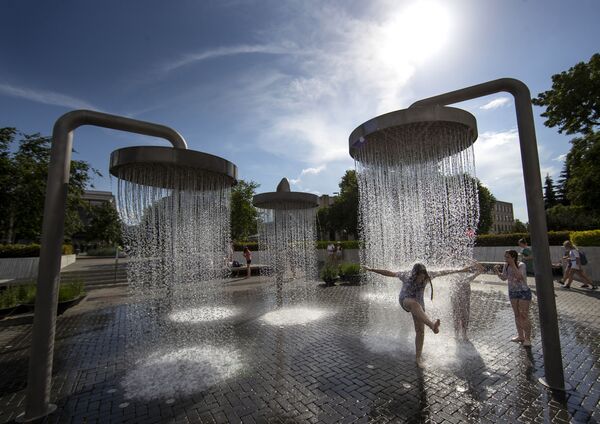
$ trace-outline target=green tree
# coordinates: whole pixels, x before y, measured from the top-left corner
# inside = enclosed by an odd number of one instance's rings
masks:
[[[477,229],[477,234],[487,234],[492,227],[493,221],[493,209],[496,202],[495,198],[488,188],[483,185],[478,179],[477,184],[479,207],[480,212],[479,221]]]
[[[37,241],[41,235],[41,230],[50,154],[50,138],[35,134],[29,135],[20,133],[13,128],[2,128],[0,132],[2,141],[0,148],[5,148],[0,153],[3,158],[3,163],[0,178],[3,182],[1,214],[3,215],[1,232],[5,240],[10,243],[21,239]],[[90,178],[90,172],[98,172],[91,168],[87,162],[73,160],[71,164],[66,210],[64,235],[67,240],[75,233],[82,229],[82,223],[77,209],[83,204],[81,197]],[[16,134],[21,136],[15,152],[9,153],[10,147],[15,141]]]
[[[572,205],[566,206],[559,204],[546,211],[547,219],[547,225],[549,230],[557,231],[564,230],[590,230],[600,227],[600,215],[596,212],[591,212],[585,207]]]
[[[600,166],[600,133],[591,133],[579,138],[571,140],[572,147],[567,156],[566,165],[569,171],[569,178],[566,183],[566,192],[569,202],[574,205],[585,207],[593,211],[600,211]]]
[[[348,235],[352,235],[356,237],[358,233],[358,205],[359,199],[358,184],[355,170],[347,170],[339,184],[340,192],[333,204],[329,209],[328,216],[328,220],[329,228],[335,231],[343,232]]]
[[[554,183],[551,177],[547,174],[545,179],[544,188],[544,199],[545,209],[555,206],[557,202]]]
[[[528,232],[527,225],[518,219],[515,219],[515,221],[513,225],[513,232],[516,233],[524,233]]]
[[[600,54],[595,53],[588,62],[580,62],[568,70],[552,76],[552,88],[540,94],[531,101],[536,105],[546,107],[546,111],[540,115],[548,119],[543,123],[549,127],[559,126],[559,133],[576,134],[576,133],[587,134],[592,133],[600,122]]]
[[[568,168],[566,160],[563,166],[563,170],[561,172],[557,181],[556,190],[556,197],[557,203],[567,206],[570,204],[567,195],[567,183],[569,179],[569,173]]]
[[[252,199],[255,194],[255,191],[260,185],[252,181],[247,182],[243,180],[239,180],[236,186],[233,187],[231,194],[231,235],[233,240],[240,241],[244,241],[250,236],[256,234],[257,230],[257,211],[252,203]]]
[[[119,215],[117,211],[112,203],[107,202],[97,206],[92,206],[89,210],[90,219],[89,223],[86,227],[84,236],[87,242],[97,242],[102,245],[108,246],[112,246],[116,244],[122,244],[122,224]]]

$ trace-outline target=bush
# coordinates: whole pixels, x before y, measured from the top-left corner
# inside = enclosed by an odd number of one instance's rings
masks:
[[[59,285],[59,302],[62,302],[75,299],[79,297],[85,293],[85,290],[83,281],[72,281],[74,282],[64,283]],[[16,299],[15,300],[16,304],[34,304],[36,296],[36,285],[32,282],[30,283],[17,285],[10,289],[14,291]]]
[[[83,281],[75,281],[67,283],[61,284],[59,288],[59,302],[62,302],[76,299],[81,296],[85,293],[85,289]]]
[[[321,269],[320,274],[320,278],[324,281],[329,283],[334,281],[339,278],[339,270],[337,266],[331,264],[327,264]]]
[[[18,288],[13,286],[7,286],[4,290],[0,291],[0,309],[10,308],[18,305],[19,304],[17,300],[18,298]]]
[[[0,245],[0,258],[15,258],[36,257],[40,256],[40,244],[7,244],[5,245]],[[62,254],[65,255],[69,254],[73,254],[73,245],[62,245]]]
[[[573,232],[570,234],[570,238],[571,242],[577,246],[600,246],[600,230],[592,230],[588,231]]]
[[[256,242],[234,242],[234,251],[243,251],[245,246],[247,246],[250,250],[251,251],[257,251],[258,249],[258,243]]]
[[[340,243],[342,247],[342,249],[359,249],[360,247],[360,240],[335,241],[332,241],[320,240],[316,242],[317,245],[317,249],[326,249],[329,244],[332,243],[336,246],[339,242]]]
[[[115,257],[116,253],[115,247],[104,247],[102,248],[90,249],[86,252],[88,256],[102,256]]]
[[[529,234],[525,233],[513,233],[509,234],[486,234],[477,236],[475,244],[477,246],[517,246],[519,239],[523,238],[527,240],[530,245],[531,243],[531,238]],[[569,240],[570,231],[550,231],[548,233],[549,245],[561,245],[565,240]]]
[[[361,274],[361,268],[360,264],[354,263],[344,263],[339,266],[339,271],[341,278],[345,277],[356,276]]]

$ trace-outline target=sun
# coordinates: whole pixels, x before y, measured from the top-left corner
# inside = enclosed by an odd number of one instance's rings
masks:
[[[390,66],[405,64],[409,62],[415,63],[422,62],[436,53],[446,44],[451,32],[451,15],[445,6],[437,1],[421,0],[395,12],[381,25],[377,45],[377,52],[380,60]]]

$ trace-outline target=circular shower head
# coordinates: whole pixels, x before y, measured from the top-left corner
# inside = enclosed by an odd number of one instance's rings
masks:
[[[235,185],[237,178],[237,166],[222,158],[202,152],[186,149],[158,146],[138,146],[119,149],[112,152],[110,159],[110,173],[120,179],[141,184],[147,184],[146,173],[156,173],[158,169],[187,172],[195,177],[203,174],[222,177],[231,185]],[[152,185],[164,188],[173,188],[174,182],[172,178],[155,178]],[[173,173],[164,173],[165,176]]]
[[[354,158],[360,160],[360,150],[368,147],[371,157],[389,155],[391,145],[400,145],[402,150],[409,152],[418,152],[426,159],[434,160],[449,156],[463,150],[477,139],[477,128],[475,116],[461,109],[439,106],[431,107],[413,107],[388,113],[374,118],[357,127],[351,134],[349,138],[349,147],[350,155]]]
[[[318,207],[318,196],[313,194],[300,192],[294,192],[290,191],[289,181],[284,177],[277,186],[277,191],[258,194],[253,197],[253,205],[258,208],[265,209],[308,209]]]

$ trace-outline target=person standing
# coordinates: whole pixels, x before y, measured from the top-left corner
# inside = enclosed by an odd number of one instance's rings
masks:
[[[479,263],[474,261],[471,269],[472,273],[471,275],[456,277],[452,288],[450,297],[452,308],[452,314],[454,322],[455,338],[459,339],[459,333],[464,341],[468,340],[467,332],[470,320],[471,283],[476,277],[485,272],[485,268]]]
[[[402,272],[397,272],[371,268],[364,265],[363,269],[385,276],[399,278],[402,282],[402,288],[399,295],[399,302],[402,308],[407,312],[411,313],[413,320],[416,334],[415,338],[416,360],[418,366],[423,368],[422,353],[424,341],[424,328],[426,324],[435,334],[439,333],[440,322],[439,318],[433,321],[426,315],[423,296],[425,288],[428,284],[432,284],[431,280],[437,277],[461,272],[465,272],[471,269],[470,267],[458,270],[454,270],[436,271],[428,272],[424,264],[417,263],[413,266],[412,271]],[[431,296],[433,300],[433,285]]]
[[[508,282],[508,289],[510,302],[513,310],[517,332],[517,336],[513,337],[510,341],[522,343],[523,347],[531,347],[531,325],[529,317],[529,308],[532,297],[532,293],[527,284],[526,264],[518,261],[518,254],[516,250],[506,250],[504,255],[505,263],[501,272],[499,264],[494,268],[496,275],[502,280]]]
[[[578,274],[579,278],[585,283],[580,287],[585,288],[589,288],[593,290],[595,289],[592,281],[582,269],[581,258],[580,252],[578,250],[570,241],[565,241],[563,244],[568,255],[568,265],[565,277],[565,289],[570,289],[571,284],[574,276]]]
[[[249,278],[251,275],[251,270],[252,254],[250,250],[247,246],[244,246],[243,255],[244,256],[246,260],[247,270],[247,274],[246,278]]]
[[[341,263],[343,258],[343,251],[342,246],[340,242],[338,242],[336,248],[335,254],[336,258],[337,263]]]
[[[332,243],[334,242],[330,242],[327,247],[328,262],[332,263],[334,261],[335,257],[335,253],[336,249],[334,244]]]
[[[528,245],[527,241],[523,238],[518,241],[518,244],[521,250],[520,253],[522,262],[525,263],[527,275],[534,276],[534,271],[533,254],[532,250]]]

